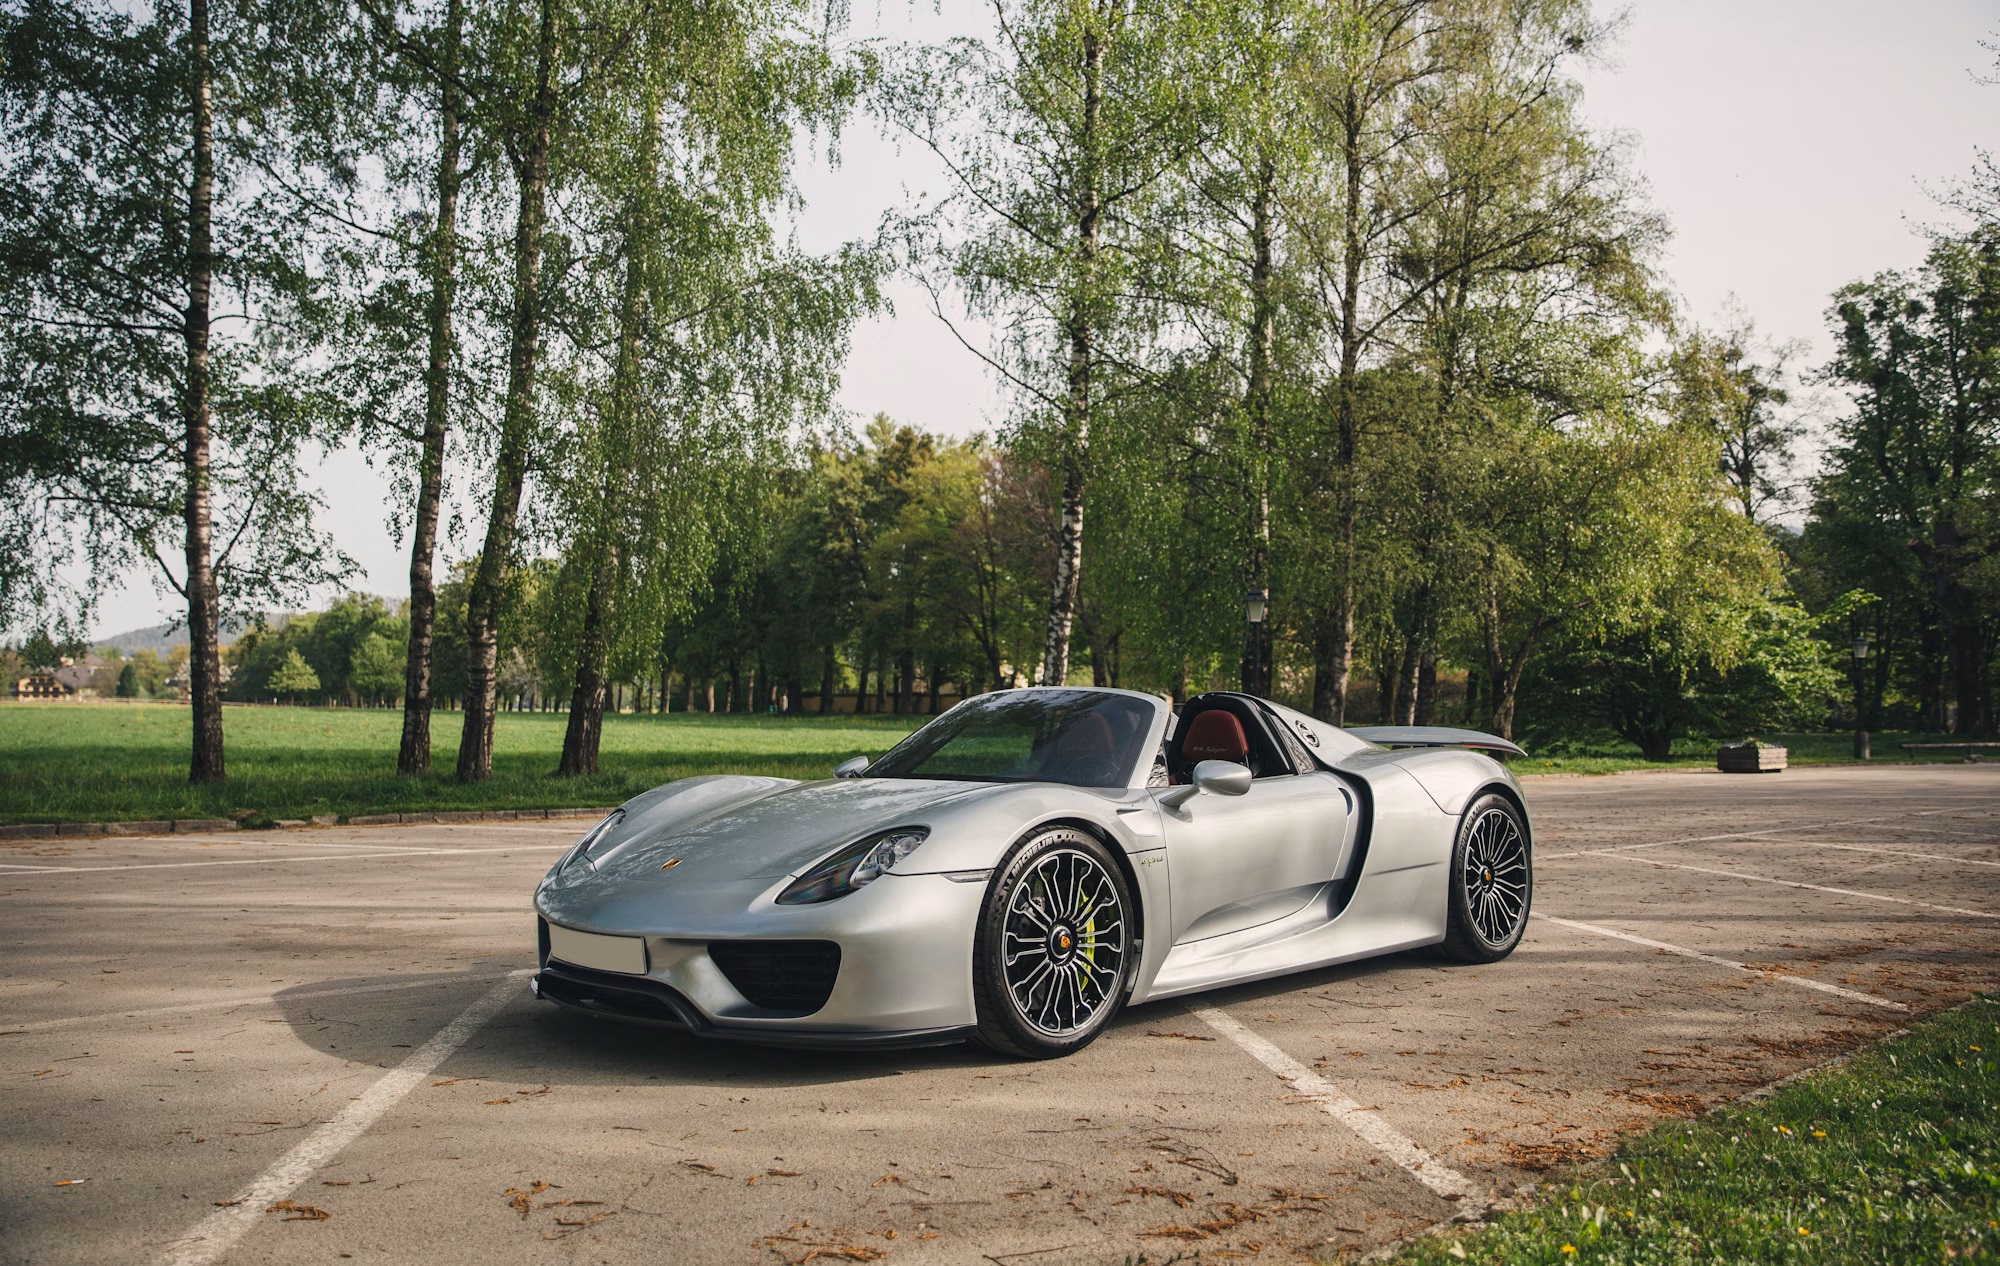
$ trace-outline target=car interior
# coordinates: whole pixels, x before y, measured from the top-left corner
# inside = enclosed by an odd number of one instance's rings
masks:
[[[1255,778],[1282,776],[1298,772],[1253,703],[1246,699],[1225,694],[1212,694],[1193,697],[1182,707],[1174,733],[1165,744],[1166,771],[1169,785],[1186,785],[1195,765],[1204,760],[1223,760],[1247,766]]]

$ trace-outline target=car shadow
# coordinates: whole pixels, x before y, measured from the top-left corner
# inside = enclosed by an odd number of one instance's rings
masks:
[[[491,989],[518,990],[430,1075],[533,1086],[546,1083],[632,1087],[654,1084],[779,1087],[841,1084],[936,1070],[983,1070],[1025,1063],[969,1043],[901,1050],[801,1050],[717,1039],[581,1013],[532,997],[525,976],[486,971],[327,980],[281,992],[274,1000],[300,1043],[346,1063],[392,1070]],[[1106,1049],[1119,1038],[1180,1022],[1190,1008],[1264,1003],[1295,992],[1318,990],[1364,976],[1438,971],[1445,965],[1408,953],[1127,1008],[1107,1029],[1098,1049]]]

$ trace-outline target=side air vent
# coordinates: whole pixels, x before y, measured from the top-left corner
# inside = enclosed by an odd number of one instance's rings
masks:
[[[818,1011],[827,1003],[837,978],[841,955],[838,944],[826,941],[771,941],[711,942],[708,947],[709,956],[739,993],[759,1008],[802,1015]]]

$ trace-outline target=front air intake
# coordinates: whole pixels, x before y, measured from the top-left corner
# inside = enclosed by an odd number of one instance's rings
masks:
[[[711,942],[707,954],[738,992],[756,1007],[803,1016],[820,1010],[828,1001],[838,974],[841,956],[839,944],[827,941],[771,941]]]

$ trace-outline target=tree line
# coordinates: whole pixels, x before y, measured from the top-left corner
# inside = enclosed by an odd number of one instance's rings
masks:
[[[143,563],[186,600],[195,780],[223,777],[221,617],[298,604],[354,571],[319,530],[299,466],[312,448],[358,441],[398,475],[393,521],[410,547],[408,608],[394,614],[359,597],[234,646],[230,691],[402,703],[400,770],[428,772],[434,708],[459,708],[458,778],[489,774],[494,714],[508,701],[560,702],[570,716],[560,772],[591,772],[608,705],[827,708],[841,692],[894,712],[1010,682],[1090,680],[1184,695],[1220,683],[1291,699],[1327,720],[1459,721],[1548,743],[1596,726],[1663,758],[1676,737],[1855,719],[1987,732],[1996,623],[1991,516],[2000,312],[1994,172],[1975,172],[1921,269],[1862,281],[1834,297],[1835,361],[1806,368],[1743,325],[1703,330],[1677,312],[1657,267],[1665,234],[1616,141],[1582,121],[1577,71],[1610,37],[1583,0],[996,0],[987,36],[919,47],[845,38],[840,5],[809,0],[233,0],[122,8],[94,0],[1,3],[0,356],[0,618],[74,634],[104,578]],[[833,407],[847,337],[895,274],[994,333],[965,336],[1012,404],[1000,434],[957,440],[885,419],[854,433]],[[947,185],[895,208],[872,239],[818,255],[796,247],[798,158],[876,125],[936,157]],[[1798,470],[1802,385],[1834,398],[1821,469]],[[457,565],[439,569],[450,479],[474,510]]]

